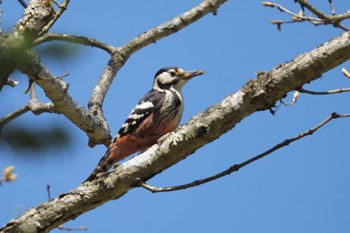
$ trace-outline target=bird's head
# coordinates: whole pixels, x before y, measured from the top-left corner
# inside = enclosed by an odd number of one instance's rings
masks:
[[[176,67],[167,67],[160,69],[155,75],[154,83],[153,85],[153,89],[170,89],[171,87],[178,91],[180,91],[184,84],[193,77],[198,76],[203,74],[204,72],[203,70],[189,71],[185,72],[182,68]]]

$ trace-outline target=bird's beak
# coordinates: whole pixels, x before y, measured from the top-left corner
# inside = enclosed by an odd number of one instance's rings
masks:
[[[186,71],[188,72],[183,71],[183,78],[186,79],[191,79],[193,77],[198,76],[204,74],[204,71],[202,70],[198,70],[194,71]]]

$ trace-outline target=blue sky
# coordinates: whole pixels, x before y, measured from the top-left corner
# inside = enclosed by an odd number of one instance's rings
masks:
[[[332,122],[312,136],[297,142],[231,175],[205,185],[182,191],[154,194],[142,189],[134,189],[116,201],[112,201],[65,224],[66,227],[86,226],[90,232],[233,232],[251,233],[256,232],[347,232],[350,227],[349,216],[350,203],[349,140],[349,119],[340,119]],[[274,19],[290,19],[275,9],[263,7],[260,1],[229,1],[218,10],[218,16],[208,15],[190,26],[143,49],[132,56],[117,75],[104,103],[104,112],[113,133],[117,131],[134,105],[151,87],[154,74],[161,67],[175,65],[187,69],[204,69],[206,74],[193,80],[184,87],[185,107],[182,123],[236,91],[259,71],[268,70],[314,48],[343,32],[330,26],[316,27],[306,23],[283,25],[281,32],[268,22]],[[193,155],[150,180],[150,184],[161,186],[181,184],[211,175],[264,151],[287,138],[292,137],[314,126],[326,118],[332,112],[349,113],[349,93],[328,96],[301,95],[297,103],[291,107],[281,107],[274,116],[267,111],[258,112],[245,119],[229,132],[210,144],[198,150]],[[53,151],[47,150],[35,157],[29,152],[18,155],[6,147],[1,148],[0,168],[13,164],[19,177],[15,182],[1,186],[0,226],[19,215],[29,208],[47,201],[46,185],[50,183],[52,196],[71,190],[87,177],[99,160],[105,150],[103,146],[87,147],[87,136],[61,115],[43,114],[38,116],[28,113],[15,121],[40,129],[52,124],[67,128],[73,140],[70,146]],[[104,1],[99,4],[78,0],[71,2],[68,9],[51,30],[53,32],[88,36],[119,47],[141,33],[192,8],[201,1]],[[68,72],[66,80],[70,85],[69,93],[81,104],[86,107],[91,92],[108,59],[107,53],[88,47],[81,47],[79,55],[65,59],[44,59],[44,63],[56,76]],[[23,93],[27,86],[26,78],[18,73],[11,77],[21,82],[16,88],[5,87],[0,94],[1,103],[0,112],[2,116],[24,105],[29,97]],[[346,63],[323,75],[321,79],[304,86],[305,89],[321,91],[349,86],[350,81],[340,73],[342,67],[349,68],[350,63]],[[24,11],[17,2],[4,0],[2,6],[2,29],[8,31]],[[349,9],[350,4],[335,0],[334,4],[338,14]],[[292,10],[298,11],[297,5],[290,1],[277,2]],[[328,1],[324,0],[320,5],[322,10],[329,12]],[[47,101],[42,92],[39,99]]]

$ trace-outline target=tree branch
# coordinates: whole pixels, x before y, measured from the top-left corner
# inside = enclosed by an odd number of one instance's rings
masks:
[[[287,21],[277,20],[272,20],[271,23],[277,25],[280,30],[281,24],[288,23],[304,22],[307,21],[315,25],[315,26],[320,25],[324,25],[331,24],[335,27],[337,27],[345,31],[349,31],[349,28],[341,24],[340,22],[346,19],[350,19],[350,11],[342,14],[336,15],[327,15],[322,12],[304,0],[296,0],[295,2],[299,3],[302,9],[298,14],[292,12],[281,5],[276,3],[270,2],[263,2],[264,6],[276,8],[283,12],[284,12],[292,16],[292,20]],[[312,13],[318,17],[308,17],[304,15],[304,8],[308,9]],[[334,11],[333,6],[331,2],[332,14]]]
[[[38,38],[34,41],[34,45],[38,45],[44,43],[44,42],[55,41],[62,41],[79,44],[94,47],[99,48],[105,51],[110,54],[112,54],[115,49],[114,47],[100,41],[90,38],[82,36],[71,35],[67,34],[49,33],[46,34]]]
[[[69,220],[73,219],[85,212],[95,208],[110,200],[118,199],[130,190],[138,185],[138,179],[146,181],[162,171],[184,159],[199,148],[216,139],[229,130],[246,117],[257,111],[269,109],[289,91],[299,89],[302,85],[319,78],[321,74],[350,59],[350,32],[346,32],[309,52],[300,55],[291,61],[278,66],[269,72],[259,73],[258,77],[249,81],[237,92],[228,96],[224,100],[195,116],[188,122],[171,133],[143,153],[121,164],[112,172],[106,174],[91,182],[84,183],[68,193],[64,193],[48,202],[39,205],[29,210],[0,229],[3,232],[47,232]],[[52,80],[48,80],[51,86]]]
[[[13,87],[14,87],[20,82],[16,81],[13,81],[15,80],[8,79],[6,83],[6,85]]]
[[[302,93],[317,95],[321,95],[336,94],[340,93],[349,92],[350,90],[350,88],[341,88],[333,90],[325,91],[314,91],[308,90],[301,88],[298,90]]]
[[[146,183],[139,179],[138,185],[154,193],[159,192],[166,192],[182,190],[201,185],[209,182],[238,171],[242,168],[256,161],[261,159],[270,154],[284,147],[289,145],[294,142],[303,138],[304,137],[309,136],[334,119],[342,118],[346,117],[350,117],[350,114],[341,114],[333,113],[323,121],[313,128],[309,129],[298,135],[292,138],[286,139],[282,142],[274,146],[266,151],[247,160],[239,164],[235,164],[227,169],[221,172],[209,177],[191,182],[186,184],[174,186],[166,187],[158,187],[150,185]]]
[[[48,31],[54,24],[67,8],[70,1],[71,0],[64,0],[63,4],[59,5],[58,4],[59,8],[57,12],[56,12],[51,20],[45,24],[45,25],[38,34],[39,36],[44,34],[48,32]],[[51,2],[51,0],[49,4],[53,4]]]
[[[330,4],[330,8],[333,16],[336,15],[335,9],[333,4],[332,0],[328,0],[329,4]]]
[[[281,5],[276,3],[268,2],[263,2],[263,5],[268,7],[277,8],[279,11],[284,12],[290,15],[294,20],[292,21],[299,21],[297,20],[305,21],[309,21],[314,23],[318,23],[318,24],[323,22],[324,21],[318,18],[309,17],[299,14],[294,13]],[[286,21],[289,22],[293,22],[291,21]]]
[[[26,105],[20,108],[13,112],[8,114],[0,119],[0,133],[2,129],[2,128],[11,121],[27,112],[31,110],[30,109],[29,104],[26,104]]]
[[[107,146],[110,142],[109,127],[103,114],[102,107],[104,98],[116,74],[125,62],[133,53],[155,41],[160,39],[177,31],[192,23],[210,12],[214,12],[226,0],[206,0],[191,10],[137,37],[120,48],[115,48],[95,40],[84,37],[82,37],[54,34],[49,34],[36,39],[34,43],[41,43],[47,40],[56,39],[91,45],[101,48],[112,54],[111,58],[108,63],[92,93],[88,106],[88,111],[74,101],[68,93],[68,84],[61,80],[55,80],[55,78],[41,63],[37,55],[33,52],[29,52],[26,56],[26,64],[19,67],[20,70],[25,73],[43,89],[48,98],[50,98],[55,106],[55,110],[59,113],[61,113],[70,120],[87,134],[89,138],[89,146],[102,143]],[[68,4],[69,0],[64,3]]]
[[[89,106],[89,113],[104,119],[102,109],[103,102],[109,88],[113,81],[115,76],[119,70],[131,55],[144,47],[178,31],[191,24],[209,13],[216,13],[217,9],[227,0],[205,0],[197,6],[190,10],[156,27],[151,29],[144,33],[138,36],[119,48],[115,49],[113,54],[98,81],[91,95],[88,106]]]
[[[350,18],[350,11],[348,11],[344,13],[336,15],[329,15],[325,14],[321,11],[316,8],[307,1],[305,0],[295,0],[295,2],[299,3],[301,7],[303,7],[307,9],[312,13],[314,14],[320,19],[324,21],[324,24],[332,24],[336,27],[340,25],[337,25],[342,21]],[[330,2],[332,14],[335,14],[334,7],[333,9],[332,1],[328,1]],[[345,29],[348,30],[350,29]]]
[[[53,74],[42,65],[37,55],[33,52],[28,52],[26,57],[27,61],[21,68],[21,72],[25,73],[43,89],[47,97],[51,99],[55,107],[55,111],[64,114],[68,119],[85,132],[86,132],[89,138],[93,139],[97,142],[107,145],[110,143],[109,128],[107,122],[101,120],[90,116],[84,107],[75,102],[68,93],[69,85],[61,79],[57,79]]]
[[[35,89],[33,85],[30,89],[30,101],[24,106],[11,113],[0,119],[0,132],[6,124],[7,124],[18,117],[29,111],[31,111],[36,115],[38,115],[44,112],[55,113],[55,108],[53,103],[47,103],[45,104],[41,102],[37,99]]]

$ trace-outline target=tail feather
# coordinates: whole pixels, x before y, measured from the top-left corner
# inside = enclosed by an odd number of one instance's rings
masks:
[[[108,149],[107,151],[104,155],[99,162],[97,166],[94,170],[90,175],[83,183],[85,182],[94,180],[98,175],[98,174],[107,172],[112,166],[108,159],[108,156],[110,152]]]

